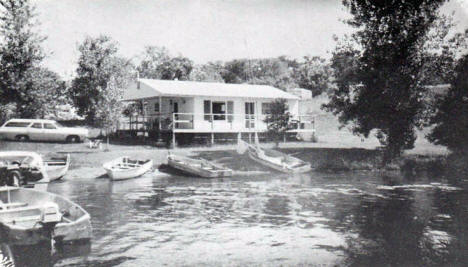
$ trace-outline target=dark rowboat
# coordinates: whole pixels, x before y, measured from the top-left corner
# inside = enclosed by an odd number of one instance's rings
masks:
[[[168,165],[173,168],[181,171],[184,173],[194,176],[209,178],[224,177],[232,176],[233,171],[232,170],[206,160],[202,159],[195,159],[179,155],[169,154],[167,157]]]

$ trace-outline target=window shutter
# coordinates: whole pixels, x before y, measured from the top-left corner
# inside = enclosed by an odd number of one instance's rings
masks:
[[[207,114],[211,114],[211,101],[207,100],[204,100],[204,114],[205,112],[204,120],[208,120],[209,121],[211,120],[211,116],[209,115],[205,115]]]
[[[227,101],[227,111],[228,117],[227,115],[228,121],[228,122],[232,122],[233,120],[233,115],[232,115],[234,112],[233,101]]]

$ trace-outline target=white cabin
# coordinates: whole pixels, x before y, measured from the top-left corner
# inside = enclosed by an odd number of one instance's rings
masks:
[[[233,84],[206,82],[181,81],[146,79],[140,79],[131,84],[124,92],[123,101],[142,101],[144,108],[144,116],[151,127],[160,131],[172,131],[172,133],[231,133],[264,132],[268,129],[264,120],[269,111],[270,103],[279,98],[286,99],[292,118],[297,124],[311,122],[312,117],[299,115],[299,105],[300,97],[273,87],[265,85]]]

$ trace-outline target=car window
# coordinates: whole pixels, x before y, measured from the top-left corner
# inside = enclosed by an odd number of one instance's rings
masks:
[[[57,122],[55,122],[55,126],[58,128],[64,128],[64,126]]]
[[[31,128],[43,129],[42,128],[42,123],[36,123],[32,124]]]
[[[26,127],[31,123],[29,122],[9,122],[5,124],[5,127]]]
[[[50,123],[44,123],[44,128],[47,129],[56,129],[56,126],[54,124]]]

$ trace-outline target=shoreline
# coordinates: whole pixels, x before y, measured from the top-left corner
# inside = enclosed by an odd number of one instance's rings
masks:
[[[105,176],[105,170],[101,167],[103,163],[124,155],[136,158],[151,159],[155,162],[155,169],[166,162],[166,157],[169,152],[184,155],[197,155],[209,160],[213,160],[237,171],[239,175],[245,174],[249,171],[258,172],[268,171],[261,167],[253,165],[246,155],[238,155],[236,151],[237,144],[218,144],[211,146],[183,147],[172,149],[160,148],[147,145],[133,145],[111,144],[107,149],[107,144],[103,144],[102,150],[88,148],[86,142],[74,144],[28,142],[21,143],[10,141],[0,141],[0,150],[7,151],[17,150],[30,151],[35,151],[45,155],[56,153],[60,154],[69,153],[71,157],[71,165],[67,176],[71,178],[93,178]],[[359,171],[379,171],[383,170],[400,171],[405,175],[415,175],[427,171],[434,172],[438,174],[445,172],[449,155],[446,150],[438,148],[424,147],[407,152],[399,159],[384,168],[381,167],[381,148],[374,142],[361,142],[354,145],[336,142],[332,144],[324,141],[315,143],[295,142],[280,143],[278,150],[292,155],[309,162],[315,171],[326,172]],[[275,148],[275,143],[261,143],[261,147]],[[422,153],[418,151],[427,151]]]

